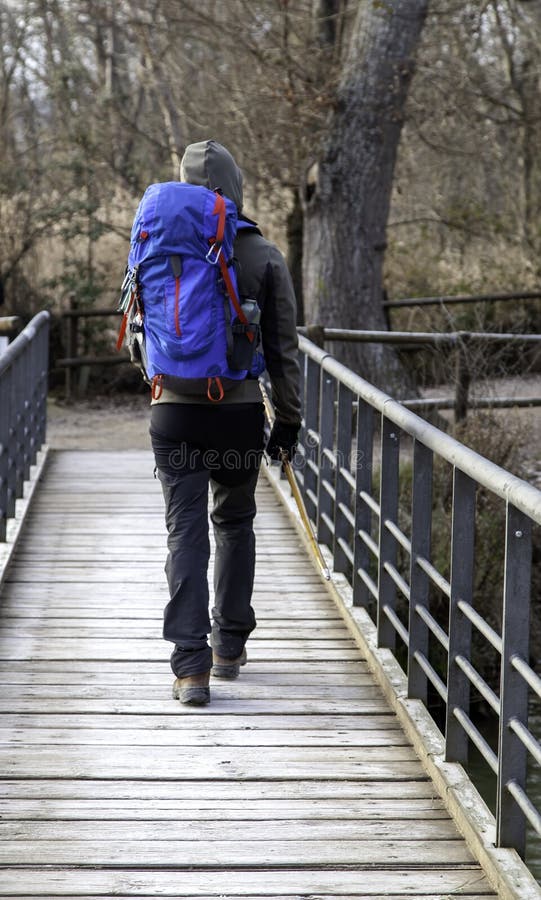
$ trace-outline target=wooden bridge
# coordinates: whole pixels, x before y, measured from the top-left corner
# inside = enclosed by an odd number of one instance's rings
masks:
[[[51,455],[2,591],[0,628],[1,704],[0,896],[289,897],[484,897],[494,895],[393,715],[271,487],[263,477],[259,488],[257,525],[258,563],[254,602],[259,624],[249,644],[249,662],[236,682],[213,681],[211,706],[199,711],[172,700],[167,645],[161,640],[161,615],[166,593],[163,565],[165,552],[162,500],[149,453],[56,452]]]
[[[248,643],[249,661],[236,682],[213,682],[210,707],[184,707],[172,698],[167,646],[161,638],[161,616],[166,597],[164,509],[150,451],[38,453],[45,435],[47,313],[40,313],[0,358],[0,725],[0,898],[154,897],[337,900],[352,898],[541,898],[541,890],[522,860],[527,824],[541,834],[541,820],[526,782],[526,755],[541,765],[541,747],[528,729],[528,691],[541,697],[541,680],[528,664],[529,580],[533,524],[541,522],[541,493],[434,429],[302,339],[305,415],[301,441],[303,467],[297,474],[322,542],[332,549],[333,582],[322,581],[307,552],[280,481],[267,470],[258,487],[258,558],[254,602],[259,625]],[[471,605],[476,483],[505,502],[506,533],[502,636]],[[430,560],[432,453],[452,464],[454,475],[450,581]],[[498,813],[493,817],[461,766],[470,739],[497,775]],[[410,536],[404,532],[398,516],[399,431],[414,439]],[[498,697],[473,665],[469,646],[472,626],[501,654],[501,689]],[[497,754],[470,720],[466,680],[486,699],[501,723]],[[433,618],[428,605],[428,578],[450,599],[448,632]],[[428,680],[443,700],[447,716],[445,738],[430,718],[425,702]],[[380,414],[379,503],[371,485],[375,413]],[[446,683],[433,667],[427,632],[449,657]],[[407,650],[406,672],[391,652],[397,638]],[[397,545],[412,558],[408,583],[397,554]],[[409,622],[396,598],[396,588],[408,600]]]

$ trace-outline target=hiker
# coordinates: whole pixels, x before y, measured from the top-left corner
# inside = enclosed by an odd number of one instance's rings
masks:
[[[254,496],[264,445],[264,409],[257,376],[249,373],[225,392],[219,379],[209,379],[208,393],[173,392],[164,381],[153,394],[150,432],[158,475],[163,489],[169,550],[166,566],[170,597],[164,612],[164,639],[175,644],[170,664],[176,677],[172,692],[183,704],[202,705],[210,701],[209,676],[235,679],[246,660],[245,642],[257,624],[251,603],[255,563],[253,521],[256,511]],[[239,297],[245,308],[258,309],[260,339],[269,378],[276,417],[266,449],[270,459],[279,459],[282,450],[293,458],[300,421],[295,297],[289,271],[279,250],[263,238],[256,224],[243,215],[243,181],[241,171],[227,149],[212,139],[188,145],[181,163],[180,181],[217,191],[236,206],[238,225],[233,249]],[[207,574],[209,558],[208,485],[212,491],[211,518],[215,535],[214,594],[211,628]]]

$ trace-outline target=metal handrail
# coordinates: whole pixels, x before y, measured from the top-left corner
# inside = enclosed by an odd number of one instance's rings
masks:
[[[36,315],[0,356],[0,541],[6,541],[8,519],[15,517],[16,500],[22,498],[25,481],[30,478],[30,467],[36,463],[37,455],[45,440],[49,329],[50,316],[46,310]]]
[[[377,625],[378,645],[398,653],[408,677],[408,695],[427,704],[429,685],[436,689],[446,707],[445,743],[447,760],[467,764],[469,742],[476,744],[497,774],[496,834],[498,846],[512,847],[524,856],[527,823],[536,828],[537,819],[526,787],[526,766],[539,764],[528,729],[528,702],[536,676],[523,660],[528,660],[532,542],[532,525],[541,525],[541,492],[423,420],[301,335],[299,340],[304,402],[304,415],[297,461],[300,488],[320,541],[331,549],[335,571],[344,574],[351,584],[354,605],[365,607]],[[476,494],[480,486],[501,500],[506,512],[506,539],[501,561],[504,583],[501,611],[502,629],[499,635],[474,604]],[[449,548],[450,574],[439,572],[431,556],[433,457],[447,461],[453,473],[452,519]],[[499,750],[495,755],[470,719],[470,692],[473,688],[483,697],[499,720]],[[399,519],[400,461],[400,434],[413,438],[411,521],[406,529]],[[472,632],[475,627],[476,639],[484,641],[501,665],[499,695],[488,685],[472,661]],[[444,630],[429,611],[429,599],[434,590],[448,606],[448,630]],[[430,648],[435,644],[447,660],[446,680],[432,664]],[[381,447],[377,462],[379,476],[374,480],[373,447],[378,417]],[[372,496],[378,483],[378,499]]]

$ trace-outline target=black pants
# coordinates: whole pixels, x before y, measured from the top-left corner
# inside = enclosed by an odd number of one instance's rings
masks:
[[[150,431],[157,469],[164,496],[169,550],[165,568],[171,598],[164,611],[164,639],[176,644],[170,661],[177,678],[208,671],[212,663],[212,653],[206,637],[212,630],[212,646],[220,656],[232,659],[240,656],[247,638],[257,623],[251,604],[255,565],[255,540],[253,525],[256,509],[254,497],[263,447],[264,410],[260,402],[211,407],[197,404],[160,404],[152,406]],[[214,604],[212,610],[212,629],[209,617],[208,565],[210,554],[208,515],[208,492],[210,482],[213,499],[211,514],[216,546],[214,568]]]

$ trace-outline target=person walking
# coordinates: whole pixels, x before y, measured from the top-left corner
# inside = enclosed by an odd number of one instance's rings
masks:
[[[247,658],[245,644],[257,623],[251,601],[255,567],[255,540],[253,523],[256,512],[255,491],[264,445],[264,409],[258,380],[249,375],[217,400],[211,396],[174,393],[166,388],[152,401],[150,432],[157,472],[163,491],[168,539],[168,554],[165,567],[170,597],[164,611],[163,639],[174,644],[170,662],[175,677],[172,694],[184,704],[203,705],[210,701],[210,676],[235,679]],[[293,458],[300,422],[300,408],[295,295],[285,260],[277,247],[264,238],[256,224],[243,215],[243,176],[230,151],[212,139],[188,145],[181,163],[180,180],[219,192],[235,203],[239,218],[234,254],[240,299],[255,299],[261,312],[260,325],[261,340],[276,418],[265,450],[271,459],[280,459],[283,451]],[[208,484],[212,490],[211,517],[215,537],[214,598],[211,623],[209,613],[208,567],[210,557]]]

